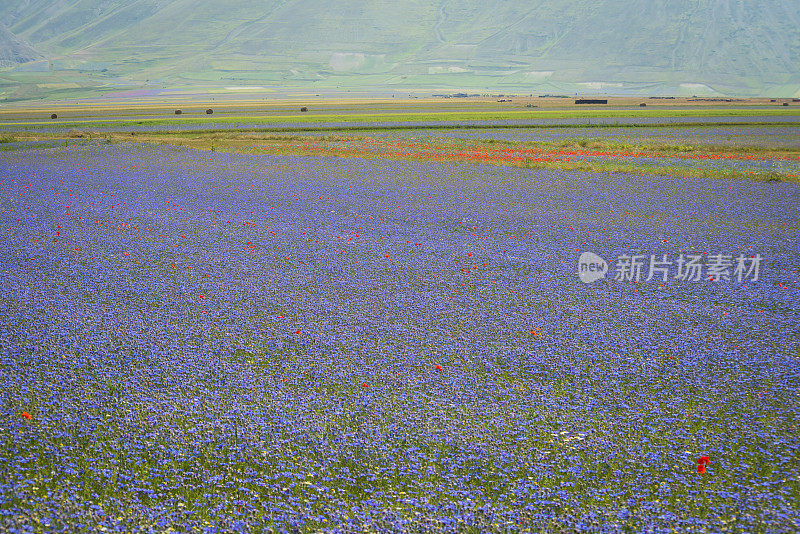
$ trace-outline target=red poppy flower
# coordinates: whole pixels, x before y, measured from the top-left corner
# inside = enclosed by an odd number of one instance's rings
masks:
[[[710,458],[707,456],[701,456],[698,460],[698,465],[702,464],[708,466],[710,463]]]
[[[363,388],[367,388],[370,386],[367,383],[363,383],[362,386]]]
[[[439,371],[443,370],[442,369],[442,366],[437,364],[436,366],[435,364],[435,368]]]
[[[697,472],[700,474],[704,474],[707,472],[706,467],[706,466],[702,464],[698,464],[697,468]]]
[[[28,420],[32,419],[32,415],[27,412],[22,412],[21,416],[25,419]]]

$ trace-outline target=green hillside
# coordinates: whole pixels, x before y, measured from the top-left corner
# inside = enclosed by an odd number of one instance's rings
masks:
[[[15,36],[0,23],[0,67],[12,68],[19,65],[42,59],[42,57],[38,52]]]
[[[532,92],[720,94],[794,96],[800,89],[800,16],[796,0],[537,0],[522,2],[495,0],[451,0],[428,2],[412,0],[347,0],[325,3],[314,0],[133,0],[7,0],[0,4],[0,15],[8,30],[0,29],[0,75],[8,84],[67,73],[93,77],[95,84],[157,80],[170,84],[283,84],[321,88],[354,87],[426,89],[503,89]]]

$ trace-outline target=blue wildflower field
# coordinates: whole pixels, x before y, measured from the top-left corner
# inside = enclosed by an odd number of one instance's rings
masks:
[[[166,145],[92,142],[14,148],[0,153],[0,528],[7,532],[793,532],[800,530],[800,370],[800,244],[798,183],[541,169],[466,163],[209,152]],[[685,280],[674,276],[615,280],[615,261],[623,254],[677,258],[681,255],[763,257],[757,277]],[[611,264],[607,277],[587,285],[578,278],[578,257],[589,250]]]

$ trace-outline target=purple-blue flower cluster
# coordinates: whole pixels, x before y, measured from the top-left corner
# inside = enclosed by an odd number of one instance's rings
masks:
[[[465,164],[208,153],[157,145],[92,144],[0,152],[0,529],[8,532],[91,531],[309,532],[726,531],[792,532],[800,526],[798,363],[800,315],[797,185],[647,175],[570,172]],[[765,260],[758,281],[580,282],[576,273],[578,255],[585,250],[609,259],[622,254],[760,254]],[[706,474],[695,469],[700,456],[711,458]]]

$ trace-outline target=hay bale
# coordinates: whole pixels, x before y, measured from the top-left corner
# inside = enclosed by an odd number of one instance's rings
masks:
[[[174,113],[176,115],[180,115],[182,114],[182,110],[178,109],[179,110],[175,110]]]
[[[210,115],[213,114],[213,110],[209,108],[209,109],[206,110],[206,114]]]
[[[645,107],[648,105],[645,103],[641,103],[640,102],[639,107]]]
[[[302,112],[307,112],[308,110],[308,108],[306,107],[301,107],[300,110]]]
[[[58,118],[57,114],[53,113],[54,114],[51,114],[50,118],[52,119],[56,119]]]

